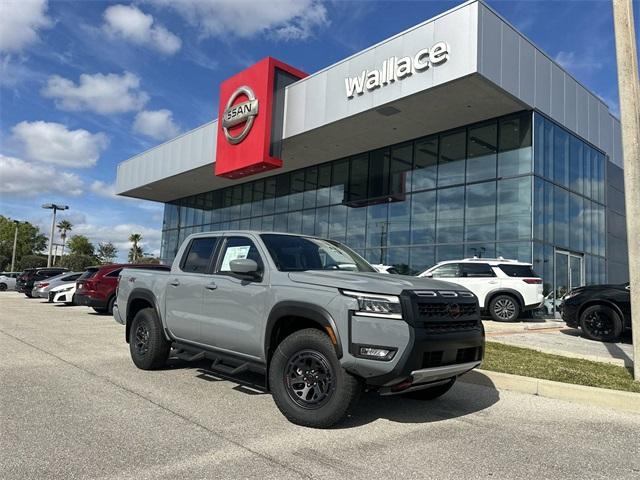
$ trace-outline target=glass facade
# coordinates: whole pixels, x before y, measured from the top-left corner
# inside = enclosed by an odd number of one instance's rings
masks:
[[[161,255],[164,262],[171,262],[178,247],[187,234],[204,231],[246,229],[311,234],[338,240],[347,244],[373,263],[392,265],[401,273],[416,273],[442,260],[472,256],[513,258],[534,263],[534,268],[552,283],[555,249],[562,248],[584,255],[586,281],[600,281],[604,271],[604,155],[537,113],[522,112],[373,151],[185,198],[166,204]]]

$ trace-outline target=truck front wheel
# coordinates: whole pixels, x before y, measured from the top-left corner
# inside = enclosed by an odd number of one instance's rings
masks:
[[[171,346],[164,336],[160,323],[153,308],[146,308],[139,311],[135,316],[131,327],[130,346],[130,351],[133,362],[139,368],[145,370],[153,370],[164,366],[169,356]]]
[[[269,383],[275,403],[283,415],[291,422],[303,426],[318,428],[329,428],[344,419],[352,406],[356,403],[362,388],[359,380],[345,371],[341,366],[329,337],[321,331],[314,329],[306,329],[296,332],[284,339],[278,346],[272,358],[269,368]]]

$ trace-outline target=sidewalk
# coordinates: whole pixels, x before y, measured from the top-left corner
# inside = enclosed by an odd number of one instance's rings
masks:
[[[527,348],[546,353],[607,363],[622,366],[631,366],[633,357],[632,346],[627,338],[618,343],[606,343],[589,340],[580,336],[579,330],[567,327],[564,322],[552,319],[536,319],[534,320],[527,320],[517,323],[505,323],[490,321],[483,321],[488,341],[496,342],[508,345]]]

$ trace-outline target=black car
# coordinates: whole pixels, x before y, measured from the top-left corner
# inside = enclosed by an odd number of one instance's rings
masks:
[[[31,293],[35,282],[43,280],[63,273],[69,271],[67,268],[57,267],[51,267],[49,268],[33,268],[25,269],[23,273],[16,279],[16,290],[26,295],[27,297],[32,298],[32,294]]]
[[[617,340],[627,330],[631,330],[631,311],[629,282],[624,284],[598,285],[581,287],[572,290],[563,298],[561,306],[561,316],[568,326],[581,329],[584,336],[593,340],[609,342]]]

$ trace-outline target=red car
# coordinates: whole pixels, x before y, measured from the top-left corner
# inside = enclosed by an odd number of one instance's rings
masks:
[[[109,265],[90,267],[80,276],[76,283],[76,292],[74,296],[74,304],[92,307],[97,313],[107,313],[112,314],[116,296],[116,292],[119,275],[123,268],[151,269],[169,271],[171,268],[165,265],[153,264],[109,264]]]

